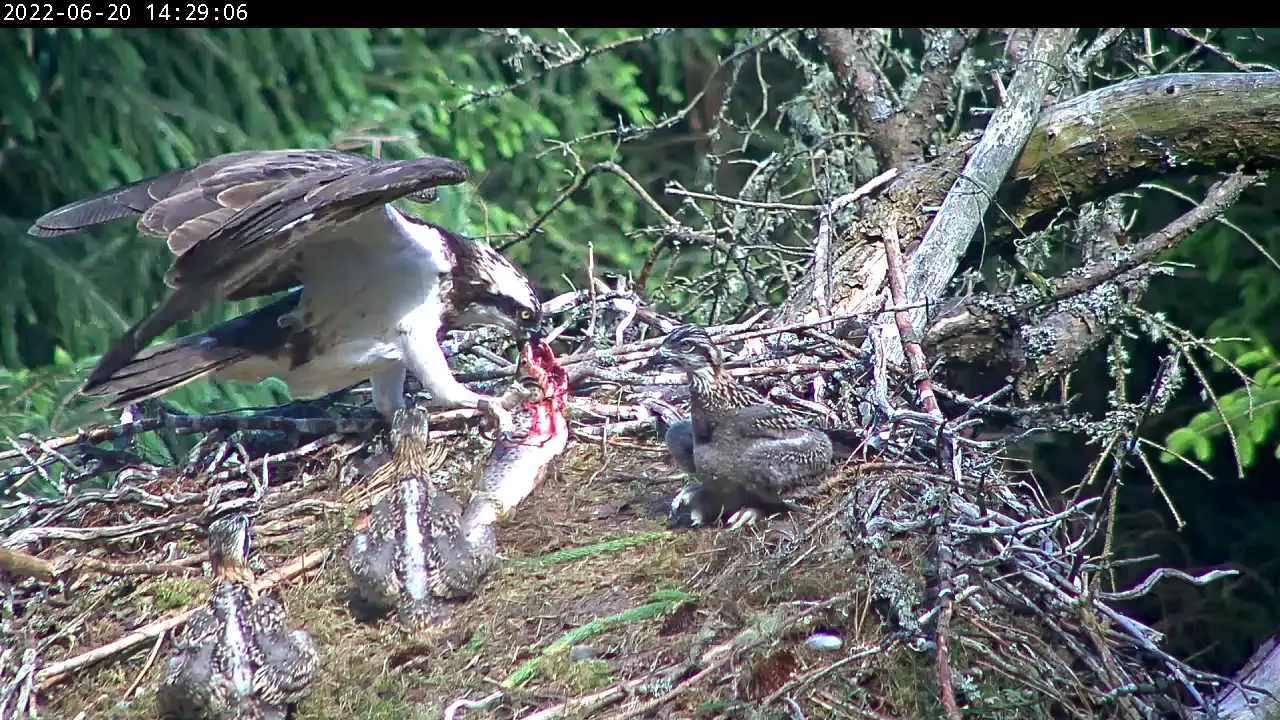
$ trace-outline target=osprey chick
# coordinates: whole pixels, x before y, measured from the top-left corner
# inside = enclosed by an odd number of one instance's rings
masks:
[[[378,484],[389,478],[394,486],[373,506],[368,527],[355,534],[347,550],[347,563],[357,594],[379,614],[395,609],[400,625],[409,631],[434,623],[445,599],[461,599],[471,596],[496,559],[496,548],[490,543],[473,543],[463,523],[464,509],[447,490],[447,473],[444,468],[449,445],[429,439],[428,412],[419,406],[397,410],[391,426],[392,459],[377,471],[369,483]]]
[[[721,354],[704,329],[691,324],[675,328],[666,336],[648,365],[650,369],[673,365],[685,371],[690,385],[691,418],[672,424],[665,435],[668,449],[679,466],[702,482],[682,490],[672,503],[672,513],[690,504],[692,524],[696,526],[728,513],[731,527],[752,523],[763,514],[762,508],[785,506],[784,493],[815,484],[832,469],[833,446],[830,437],[821,429],[807,426],[802,418],[737,381],[724,369]]]
[[[248,566],[250,523],[246,515],[236,514],[215,521],[209,527],[209,558],[215,576],[207,603],[195,611],[174,639],[172,652],[165,665],[156,695],[160,718],[179,720],[238,720],[242,718],[285,719],[298,701],[304,697],[318,673],[322,658],[306,630],[288,626],[283,605],[272,595],[258,595],[252,586],[253,574]]]

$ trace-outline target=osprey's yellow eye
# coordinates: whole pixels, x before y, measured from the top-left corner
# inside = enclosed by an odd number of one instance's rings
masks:
[[[528,309],[522,309],[519,313],[520,320],[525,321],[530,321],[533,317],[533,312]]]

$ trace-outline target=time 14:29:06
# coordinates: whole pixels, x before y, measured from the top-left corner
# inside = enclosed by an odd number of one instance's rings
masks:
[[[149,19],[155,21],[195,22],[208,21],[245,21],[248,15],[247,3],[208,4],[204,3],[158,3],[146,5]]]

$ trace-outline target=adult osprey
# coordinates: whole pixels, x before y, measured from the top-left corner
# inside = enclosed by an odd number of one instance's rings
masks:
[[[175,258],[165,282],[174,291],[146,317],[127,331],[99,361],[80,391],[87,395],[115,395],[112,406],[136,402],[205,376],[253,382],[272,376],[284,380],[296,397],[318,397],[370,378],[375,407],[388,420],[404,405],[403,384],[411,369],[439,404],[485,410],[506,427],[510,414],[491,398],[468,390],[453,377],[438,341],[446,329],[486,322],[508,328],[521,346],[542,324],[541,306],[527,277],[492,248],[400,211],[388,203],[405,196],[427,197],[436,186],[460,183],[469,176],[463,164],[434,156],[394,162],[329,149],[232,152],[64,206],[39,218],[27,232],[44,238],[73,233],[98,224],[138,214],[141,232],[164,238]],[[267,295],[298,288],[272,303],[201,332],[150,348],[148,344],[172,325],[220,297],[235,300]]]

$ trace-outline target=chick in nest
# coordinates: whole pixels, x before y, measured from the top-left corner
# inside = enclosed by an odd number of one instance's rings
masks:
[[[392,458],[370,478],[371,485],[390,481],[393,487],[373,507],[367,527],[354,535],[345,555],[356,594],[377,613],[396,612],[398,622],[407,630],[423,628],[438,620],[445,600],[470,597],[492,565],[497,556],[490,544],[473,542],[462,528],[463,506],[446,491],[448,477],[443,470],[448,446],[429,440],[426,408],[412,407],[395,411],[391,432]]]
[[[215,521],[209,528],[209,558],[215,575],[207,604],[195,611],[175,640],[172,652],[165,666],[157,695],[160,717],[175,720],[284,720],[304,694],[316,676],[322,658],[305,629],[287,627],[284,607],[274,596],[257,594],[253,586],[253,574],[247,563],[250,546],[250,520],[243,514],[234,514]]]
[[[673,515],[688,505],[691,523],[696,526],[728,516],[732,528],[755,522],[767,510],[786,507],[783,493],[814,484],[831,471],[833,450],[830,437],[819,428],[808,427],[799,415],[771,402],[752,389],[736,381],[724,368],[722,355],[703,328],[686,324],[669,333],[650,361],[648,369],[674,366],[684,371],[690,384],[691,418],[671,424],[665,437],[668,450],[681,468],[695,476],[700,482],[682,490],[672,502]]]

